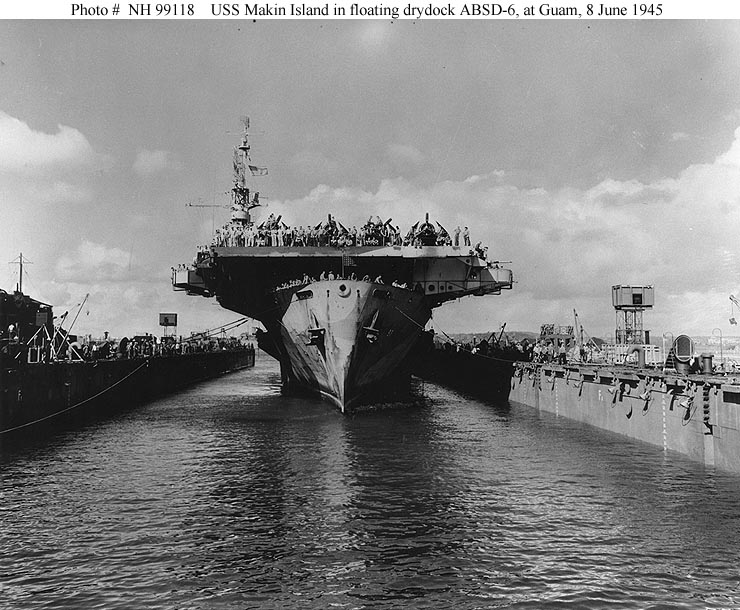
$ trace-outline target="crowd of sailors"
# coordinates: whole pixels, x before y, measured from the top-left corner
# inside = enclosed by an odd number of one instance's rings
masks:
[[[93,361],[113,359],[131,359],[201,353],[231,350],[250,350],[254,352],[254,345],[243,338],[201,335],[197,334],[187,338],[179,337],[157,337],[148,333],[130,338],[124,336],[118,340],[110,337],[107,331],[102,338],[94,339],[90,335],[83,337],[56,337],[53,348],[50,342],[46,341],[37,345],[33,342],[27,343],[14,336],[11,329],[8,336],[3,335],[0,341],[0,356],[12,361],[35,363],[57,361]]]
[[[490,342],[484,339],[478,342],[454,343],[445,343],[441,349],[468,353],[496,359],[565,365],[571,363],[586,363],[605,364],[624,363],[625,355],[618,356],[619,360],[612,361],[605,351],[592,343],[585,343],[578,345],[573,341],[567,341],[551,339],[541,339],[534,341],[525,339],[515,342]],[[735,373],[740,371],[740,362],[731,360],[726,362],[713,363],[712,370],[713,374]],[[700,356],[694,355],[689,359],[689,372],[696,375],[704,371]]]
[[[107,332],[102,339],[95,340],[90,337],[85,338],[82,342],[78,341],[71,343],[63,355],[68,359],[87,360],[126,359],[166,356],[244,349],[254,351],[254,345],[235,337],[206,337],[196,335],[190,338],[174,337],[163,337],[159,338],[149,333],[135,336],[130,339],[124,336],[119,340],[110,339]]]
[[[309,225],[293,227],[282,221],[282,217],[271,215],[260,225],[233,220],[216,231],[211,246],[218,247],[331,247],[394,246],[455,246],[472,247],[469,228],[456,227],[451,234],[438,223],[434,225],[427,220],[422,223],[417,222],[404,236],[401,232],[400,227],[392,225],[390,220],[384,222],[378,217],[371,217],[363,226],[347,228],[330,216],[326,221],[314,226]],[[487,250],[478,241],[473,251],[483,258],[487,256]]]
[[[532,341],[525,339],[514,342],[491,342],[485,340],[456,344],[447,343],[442,348],[447,350],[452,349],[486,357],[502,357],[507,360],[512,360],[542,363],[555,363],[563,365],[569,362],[591,362],[595,360],[592,345],[583,345],[579,347],[574,344],[570,345],[562,340],[542,340]]]
[[[313,283],[317,281],[334,280],[360,281],[378,284],[385,284],[381,274],[373,278],[370,275],[366,274],[361,278],[353,272],[346,275],[337,274],[332,271],[322,271],[318,278],[304,274],[302,278],[298,278],[284,282],[274,287],[271,291],[275,292],[286,289],[305,286]],[[404,289],[408,287],[405,282],[401,283],[394,279],[391,283],[392,286]],[[422,291],[424,290],[419,286]]]

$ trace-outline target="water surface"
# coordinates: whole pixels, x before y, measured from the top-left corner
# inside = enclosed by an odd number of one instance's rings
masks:
[[[345,418],[321,401],[280,396],[278,367],[264,355],[255,368],[225,377],[74,430],[63,430],[44,442],[5,443],[0,452],[0,608],[457,608],[740,608],[740,477],[705,468],[683,457],[514,404],[486,403],[431,383],[419,383],[415,401]]]

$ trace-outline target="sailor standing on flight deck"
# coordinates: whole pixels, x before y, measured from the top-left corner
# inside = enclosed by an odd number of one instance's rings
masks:
[[[469,230],[467,226],[464,229],[463,233],[464,245],[466,246],[471,246]]]
[[[460,246],[459,241],[461,229],[458,225],[453,232],[454,236],[454,246]]]

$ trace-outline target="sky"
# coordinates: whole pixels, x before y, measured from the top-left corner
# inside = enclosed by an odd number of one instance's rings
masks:
[[[465,298],[434,310],[433,328],[448,333],[538,329],[542,323],[570,324],[575,310],[588,335],[613,337],[612,284],[654,285],[656,307],[643,315],[651,334],[732,335],[730,294],[740,294],[740,21],[533,20],[529,21],[356,20],[64,21],[0,20],[0,287],[11,292],[18,281],[18,253],[33,262],[24,269],[24,292],[73,315],[88,294],[74,331],[96,335],[160,334],[158,312],[178,312],[182,335],[238,319],[215,301],[171,291],[170,267],[191,261],[198,245],[208,243],[213,230],[228,220],[228,209],[186,207],[188,203],[224,205],[230,200],[232,147],[239,142],[242,115],[251,117],[253,162],[270,170],[256,185],[267,205],[262,214],[281,214],[290,225],[317,223],[330,212],[345,224],[359,224],[376,214],[406,229],[427,213],[447,228],[469,225],[473,239],[489,245],[489,257],[508,262],[517,283],[499,296]]]

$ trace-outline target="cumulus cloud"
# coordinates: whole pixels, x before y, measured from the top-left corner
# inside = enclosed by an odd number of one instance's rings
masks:
[[[178,311],[180,324],[178,330],[183,334],[215,327],[238,318],[238,314],[222,309],[215,300],[190,299],[169,289],[169,270],[165,261],[146,256],[146,268],[125,250],[89,240],[78,243],[73,240],[69,250],[57,255],[55,265],[47,270],[42,256],[35,257],[31,275],[24,280],[24,287],[35,298],[53,305],[55,315],[60,316],[67,310],[70,314],[66,326],[80,312],[72,332],[100,336],[107,330],[115,337],[130,336],[147,332],[156,334],[162,331],[158,326],[158,312]],[[87,299],[83,308],[81,305],[87,294]]]
[[[270,199],[258,222],[268,213],[279,214],[290,225],[316,224],[330,213],[346,226],[361,225],[372,215],[390,219],[404,231],[427,213],[451,232],[456,226],[469,226],[474,240],[490,245],[490,258],[509,262],[517,281],[514,290],[497,297],[467,298],[435,310],[435,324],[443,331],[491,330],[504,321],[509,329],[537,329],[542,322],[569,323],[575,307],[592,335],[608,336],[615,323],[609,295],[611,284],[653,284],[656,289],[656,308],[645,315],[645,325],[658,337],[662,331],[708,334],[727,320],[728,295],[740,292],[737,269],[740,258],[735,246],[740,230],[740,129],[730,147],[713,162],[691,165],[676,175],[648,181],[606,179],[587,188],[523,188],[512,183],[505,174],[492,168],[489,172],[423,185],[405,178],[387,178],[372,188],[320,184],[302,197],[289,200]],[[112,330],[137,322],[133,312],[153,309],[183,311],[187,308],[213,310],[214,317],[232,315],[219,310],[216,304],[174,296],[162,287],[160,276],[155,285],[147,285],[150,275],[137,268],[125,250],[85,240],[72,252],[63,253],[56,262],[57,294],[89,292],[97,299],[97,327]]]
[[[1,111],[0,112],[0,171],[16,173],[34,172],[41,169],[58,168],[62,169],[93,165],[99,159],[85,136],[79,131],[71,127],[59,125],[56,133],[46,133],[32,129],[28,124]]]
[[[660,181],[647,185],[635,180],[621,181],[606,179],[586,192],[586,199],[596,201],[606,206],[630,206],[636,204],[648,204],[669,201],[675,194],[676,182],[671,180]]]
[[[736,168],[740,168],[740,127],[735,130],[735,138],[729,150],[718,157],[714,164],[718,164],[732,166]]]
[[[91,283],[100,282],[104,283],[120,281],[130,277],[131,254],[115,247],[108,247],[84,239],[74,252],[62,255],[58,260],[56,266],[56,280],[63,282]]]
[[[33,295],[54,305],[54,315],[60,316],[66,311],[70,313],[66,328],[79,311],[79,315],[72,332],[79,334],[90,334],[95,337],[101,337],[106,330],[115,338],[151,333],[157,335],[162,332],[158,322],[158,312],[178,312],[178,332],[186,336],[192,332],[213,328],[238,319],[239,315],[221,308],[215,300],[195,299],[184,298],[182,294],[162,288],[162,282],[153,283],[141,281],[133,277],[129,280],[115,283],[86,281],[54,282],[42,283]],[[82,307],[86,294],[87,299]]]
[[[271,212],[282,214],[287,223],[309,224],[331,212],[346,226],[363,224],[371,214],[391,219],[404,230],[427,212],[449,230],[458,225],[470,227],[474,239],[489,244],[492,257],[510,261],[519,282],[512,293],[493,299],[472,299],[462,308],[477,308],[478,315],[467,318],[489,320],[488,307],[521,322],[519,327],[536,328],[540,322],[570,320],[573,308],[586,307],[598,310],[603,331],[613,325],[609,291],[612,284],[652,284],[656,286],[656,311],[662,311],[660,320],[678,319],[692,324],[702,316],[693,310],[698,300],[680,297],[690,294],[725,295],[720,307],[726,308],[726,293],[739,291],[734,244],[740,232],[740,128],[730,149],[712,163],[691,165],[674,177],[645,182],[607,179],[587,189],[564,188],[559,190],[525,189],[507,183],[500,171],[421,187],[402,178],[385,179],[374,190],[320,185],[298,200],[271,203]]]
[[[475,183],[488,180],[494,183],[502,183],[507,173],[502,170],[494,170],[485,175],[473,175],[466,178],[464,182],[471,183]]]
[[[140,150],[137,155],[133,165],[134,172],[141,176],[149,176],[167,171],[178,171],[183,169],[183,164],[170,152],[162,150]]]

